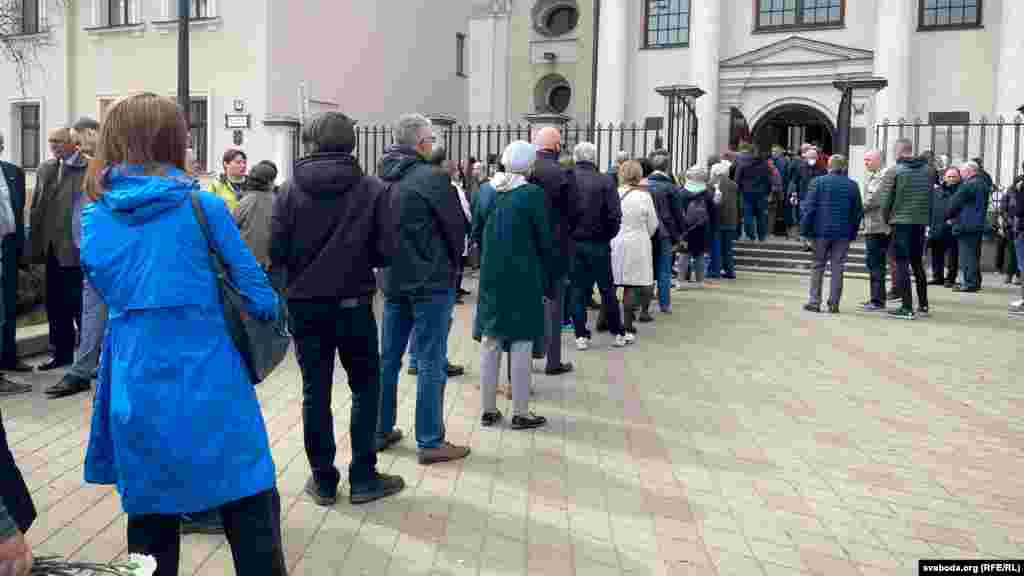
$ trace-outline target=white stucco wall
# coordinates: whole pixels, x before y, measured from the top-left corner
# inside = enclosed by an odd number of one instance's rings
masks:
[[[40,161],[45,161],[49,154],[46,141],[48,131],[66,124],[70,115],[68,109],[64,77],[66,70],[65,49],[67,45],[65,34],[69,16],[50,2],[46,2],[47,9],[48,41],[53,45],[39,48],[37,52],[38,62],[30,67],[28,81],[24,87],[19,86],[15,79],[16,69],[14,65],[4,60],[0,60],[0,99],[4,107],[0,113],[0,128],[5,140],[5,150],[1,157],[5,160],[20,164],[22,146],[35,146],[39,151]],[[23,103],[39,104],[40,108],[40,135],[37,142],[20,142],[19,136],[20,128],[16,107]]]
[[[991,64],[996,62],[998,45],[996,36],[989,28],[979,30],[915,32],[912,42],[910,89],[911,114],[927,121],[928,112],[971,111],[972,120],[978,120],[982,115],[990,116],[995,106],[995,67]],[[993,1],[991,13],[986,3],[986,19],[996,19],[995,8],[998,4]]]
[[[456,33],[469,33],[470,0],[444,0],[443,5],[437,0],[343,0],[312,3],[306,8],[297,8],[296,3],[275,0],[270,3],[269,101],[269,113],[277,115],[296,114],[297,88],[302,81],[311,85],[314,98],[331,102],[364,125],[393,122],[401,113],[413,112],[449,114],[464,122],[468,114],[468,80],[456,75]]]

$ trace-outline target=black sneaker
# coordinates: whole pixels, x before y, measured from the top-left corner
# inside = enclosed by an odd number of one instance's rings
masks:
[[[501,421],[503,417],[502,413],[499,410],[494,412],[486,412],[482,414],[481,419],[481,425],[485,427],[491,427],[495,425]]]
[[[367,503],[393,495],[403,490],[405,486],[404,480],[399,476],[383,474],[378,473],[375,479],[365,484],[352,485],[350,491],[350,503],[354,505],[363,504]]]
[[[886,310],[886,307],[884,305],[872,302],[866,302],[861,305],[861,309],[866,312],[877,312]]]
[[[550,368],[545,368],[545,374],[553,376],[561,375],[573,372],[573,364],[565,362],[557,366]]]
[[[404,435],[402,430],[398,428],[393,428],[386,436],[377,438],[375,447],[377,452],[384,451],[401,441]]]
[[[930,315],[930,311],[928,306],[922,306],[917,309],[916,315],[922,317],[929,317]]]
[[[916,318],[915,313],[911,309],[901,308],[888,311],[889,317],[896,319],[910,320],[914,320]]]
[[[197,513],[187,514],[181,515],[181,530],[182,534],[206,534],[215,535],[224,533],[223,523],[218,510],[214,510]]]
[[[607,324],[598,323],[596,326],[596,331],[599,333],[604,333],[609,331],[609,328]]]
[[[546,418],[541,416],[534,415],[533,413],[528,413],[525,415],[519,415],[513,416],[511,423],[511,428],[515,430],[533,429],[541,427],[546,424]]]
[[[315,504],[325,507],[330,507],[336,505],[337,497],[336,493],[332,495],[322,490],[316,481],[314,477],[311,476],[305,485],[304,492],[309,495]]]
[[[46,389],[45,392],[49,398],[54,399],[71,396],[90,389],[90,381],[70,373],[66,373],[59,382]]]
[[[821,313],[821,309],[820,306],[816,306],[812,304],[808,303],[803,306],[803,310],[810,312],[817,313]]]
[[[835,315],[840,313],[838,305],[829,304],[828,307],[828,313],[831,314]]]
[[[447,375],[449,377],[456,377],[461,376],[465,374],[465,368],[460,365],[453,364],[449,362],[446,367]]]

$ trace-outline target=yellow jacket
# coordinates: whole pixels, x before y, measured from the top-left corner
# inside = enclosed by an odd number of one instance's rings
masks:
[[[228,210],[233,214],[239,203],[239,198],[233,187],[225,175],[221,175],[210,184],[210,192],[214,194],[223,200],[227,206]]]

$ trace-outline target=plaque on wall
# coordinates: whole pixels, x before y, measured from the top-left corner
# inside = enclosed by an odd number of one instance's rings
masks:
[[[664,118],[660,116],[655,117],[646,117],[644,127],[645,130],[659,130],[663,129]]]

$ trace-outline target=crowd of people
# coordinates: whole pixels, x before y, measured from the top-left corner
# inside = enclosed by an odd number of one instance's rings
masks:
[[[265,160],[248,169],[246,153],[232,148],[223,155],[223,174],[204,192],[193,175],[184,116],[173,100],[141,93],[114,104],[102,126],[87,118],[50,136],[55,158],[41,167],[31,209],[31,260],[46,265],[53,358],[39,369],[71,368],[47,393],[56,398],[88,390],[99,372],[85,466],[87,482],[117,485],[126,512],[128,551],[156,557],[158,576],[177,574],[181,530],[225,533],[239,574],[286,574],[280,527],[281,506],[267,432],[251,378],[226,329],[219,283],[197,215],[208,221],[211,242],[254,319],[273,320],[284,297],[302,381],[303,440],[311,472],[303,490],[318,505],[333,506],[346,479],[350,504],[363,504],[396,494],[406,486],[402,477],[378,472],[377,457],[406,438],[399,425],[398,382],[405,358],[416,383],[412,426],[418,462],[425,466],[469,457],[471,448],[448,442],[443,419],[447,380],[465,371],[448,360],[448,341],[467,263],[479,261],[472,337],[480,343],[480,426],[502,426],[499,393],[511,399],[510,430],[544,427],[546,419],[530,410],[534,359],[544,359],[544,373],[557,377],[575,370],[562,356],[562,332],[573,331],[580,352],[595,347],[595,333],[607,332],[610,347],[627,348],[638,342],[638,323],[655,322],[650,305],[670,316],[673,290],[704,287],[707,278],[736,278],[733,246],[742,231],[750,241],[766,241],[768,201],[774,196],[785,225],[806,242],[815,260],[806,310],[821,313],[824,272],[832,268],[828,312],[839,313],[848,247],[864,230],[871,279],[867,311],[886,310],[886,263],[894,259],[895,317],[911,319],[929,312],[924,258],[926,241],[934,258],[932,283],[947,284],[944,256],[955,248],[964,293],[980,289],[979,250],[992,182],[975,160],[940,172],[935,159],[916,155],[909,141],[896,142],[897,164],[884,170],[879,152],[868,152],[863,188],[848,177],[847,159],[836,154],[823,161],[815,145],[803,145],[799,164],[776,148],[770,156],[748,145],[673,175],[670,153],[661,149],[639,159],[620,153],[610,171],[600,171],[596,145],[585,141],[563,151],[560,130],[547,126],[505,148],[493,175],[473,159],[458,163],[438,144],[431,121],[419,114],[403,115],[374,177],[355,158],[355,122],[337,111],[318,114],[301,131],[305,154],[279,188],[277,166]],[[22,536],[36,514],[0,427],[0,567],[25,575],[32,557]],[[2,166],[0,215],[6,287],[9,236],[15,264],[20,246],[17,197],[24,194],[23,173]],[[336,357],[346,372],[351,398],[347,479],[337,467],[332,398]],[[1024,254],[1024,178],[1016,183],[1004,209],[1013,220],[1017,259]],[[13,381],[3,380],[4,394],[27,391]],[[502,354],[508,354],[508,386],[502,385]],[[1024,314],[1024,293],[1010,312]],[[14,360],[3,364],[7,369],[28,370]],[[373,305],[383,301],[380,327]],[[167,335],[158,347],[148,335]],[[919,301],[913,308],[912,273]]]

